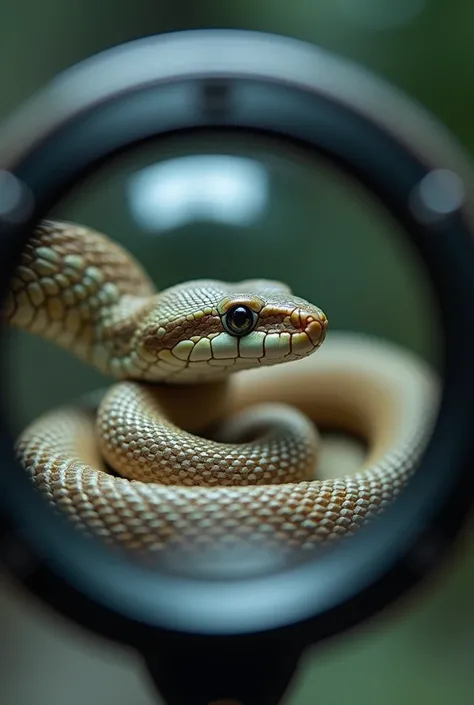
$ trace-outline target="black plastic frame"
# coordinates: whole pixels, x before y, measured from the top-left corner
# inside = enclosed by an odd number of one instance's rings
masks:
[[[107,52],[65,73],[6,126],[0,150],[0,168],[15,176],[24,196],[12,211],[4,210],[0,223],[0,280],[5,285],[34,224],[86,176],[119,152],[146,140],[192,130],[249,130],[293,141],[328,159],[363,183],[402,226],[427,265],[439,307],[444,344],[444,392],[435,432],[414,479],[381,521],[325,555],[265,577],[221,581],[180,577],[162,567],[152,572],[124,561],[98,543],[82,537],[38,500],[14,461],[7,412],[3,403],[0,439],[0,511],[2,534],[0,557],[28,588],[61,612],[96,632],[150,652],[162,638],[190,634],[196,646],[205,635],[212,636],[218,654],[222,638],[233,635],[237,644],[248,635],[273,631],[273,643],[297,642],[300,647],[341,631],[371,615],[409,588],[435,564],[458,531],[472,502],[472,463],[474,456],[474,257],[470,170],[448,136],[424,113],[358,69],[307,45],[285,38],[247,32],[218,30],[186,32],[150,38]],[[412,204],[421,180],[434,169],[453,170],[463,181],[466,197],[461,207],[430,219],[420,218]]]

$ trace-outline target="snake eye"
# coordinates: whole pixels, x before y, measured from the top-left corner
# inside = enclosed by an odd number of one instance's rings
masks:
[[[254,327],[258,319],[258,315],[248,307],[243,305],[238,305],[229,309],[223,318],[223,325],[228,333],[234,336],[242,336],[249,333]]]

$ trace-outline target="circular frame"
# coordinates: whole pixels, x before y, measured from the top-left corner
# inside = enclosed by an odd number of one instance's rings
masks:
[[[295,142],[335,163],[368,187],[405,229],[427,265],[439,306],[444,338],[444,391],[435,431],[414,478],[381,521],[325,554],[268,576],[234,580],[181,577],[162,567],[150,571],[122,560],[98,542],[83,537],[38,499],[14,459],[4,403],[2,408],[0,496],[2,531],[0,555],[6,565],[34,592],[58,610],[95,631],[141,648],[156,642],[157,630],[198,635],[242,635],[299,626],[301,643],[308,643],[347,628],[377,611],[418,580],[436,561],[459,529],[471,503],[471,466],[474,455],[474,339],[474,258],[472,204],[466,196],[472,182],[470,171],[448,136],[421,111],[359,69],[310,46],[283,37],[228,30],[202,30],[148,38],[108,51],[64,73],[5,125],[0,152],[0,168],[15,186],[16,199],[0,200],[0,262],[4,292],[20,252],[35,225],[66,194],[106,160],[141,141],[192,130],[224,129],[257,131]],[[427,202],[415,208],[421,185],[432,172],[454,175],[464,187],[464,200],[440,213]]]

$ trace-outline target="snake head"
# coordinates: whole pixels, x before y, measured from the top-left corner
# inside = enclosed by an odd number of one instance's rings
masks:
[[[148,368],[143,374],[144,379],[180,383],[222,378],[235,371],[300,359],[314,353],[322,344],[326,336],[328,320],[320,308],[294,295],[286,285],[268,280],[250,280],[234,284],[215,281],[200,280],[173,287],[158,294],[156,306],[146,317],[139,329],[136,342],[136,355]]]

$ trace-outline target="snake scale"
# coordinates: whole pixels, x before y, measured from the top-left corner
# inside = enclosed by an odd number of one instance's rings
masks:
[[[350,534],[383,511],[413,473],[430,431],[438,396],[437,375],[414,355],[394,345],[359,335],[335,332],[326,336],[327,318],[320,308],[294,295],[285,284],[267,280],[249,280],[234,284],[211,280],[190,281],[158,292],[144,271],[131,255],[104,235],[80,225],[43,220],[28,241],[11,284],[5,315],[12,325],[51,340],[116,380],[94,408],[80,402],[46,413],[27,428],[17,441],[17,457],[37,488],[57,510],[66,514],[80,530],[118,546],[156,554],[164,548],[222,545],[237,540],[289,549],[309,549]],[[318,478],[319,428],[335,429],[363,437],[368,449],[363,465],[353,476]]]

